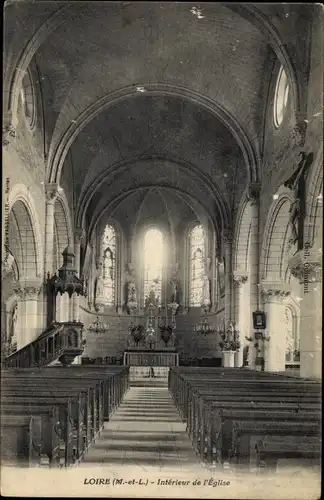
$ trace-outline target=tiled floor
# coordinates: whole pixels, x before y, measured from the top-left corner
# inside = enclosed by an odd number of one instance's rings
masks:
[[[202,468],[185,431],[186,424],[181,422],[177,411],[166,387],[141,386],[143,387],[131,387],[125,396],[123,402],[112,417],[110,422],[106,422],[101,435],[91,447],[80,466],[98,465],[135,466],[142,468],[148,468],[169,469],[182,471]]]

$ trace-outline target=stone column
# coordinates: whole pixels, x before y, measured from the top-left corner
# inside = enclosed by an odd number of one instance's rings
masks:
[[[290,295],[289,285],[280,282],[278,283],[269,283],[263,282],[262,284],[261,291],[264,303],[264,308],[266,315],[266,335],[269,341],[264,341],[264,349],[265,371],[272,372],[285,372],[286,335],[283,327],[284,321],[284,299]]]
[[[80,277],[80,266],[81,264],[80,259],[80,255],[81,243],[84,236],[84,232],[82,228],[77,228],[74,233],[74,248],[75,258],[74,262],[77,276]]]
[[[41,288],[41,285],[26,285],[25,287],[17,288],[15,291],[20,300],[19,305],[20,311],[19,320],[20,318],[18,329],[20,331],[19,340],[17,338],[17,349],[21,348],[35,340],[39,333],[40,327],[39,327],[38,304],[38,299]]]
[[[300,320],[300,376],[306,378],[321,378],[322,359],[322,264],[319,257],[319,253],[310,248],[300,252],[289,260],[289,266],[293,275],[300,280],[301,287]]]
[[[234,311],[234,315],[233,317],[235,322],[236,328],[240,333],[240,341],[241,345],[240,350],[236,353],[235,358],[235,367],[241,367],[243,364],[243,352],[245,336],[244,320],[245,316],[244,291],[243,285],[247,282],[249,276],[234,272],[233,278],[235,285],[234,303],[235,303]]]
[[[72,295],[71,299],[70,299],[72,303],[72,321],[80,321],[80,317],[79,302],[80,297],[78,296],[76,292],[75,291]]]
[[[247,196],[250,206],[250,216],[251,224],[249,242],[249,273],[250,295],[250,302],[246,312],[249,316],[249,325],[252,325],[252,313],[258,309],[259,309],[259,261],[260,256],[259,247],[259,229],[260,207],[260,189],[261,185],[258,183],[251,183],[248,188],[247,192]],[[249,349],[249,369],[255,369],[255,355],[254,342],[251,342]],[[252,329],[248,336],[253,336]]]
[[[54,207],[55,203],[58,193],[58,186],[56,183],[46,184],[45,191],[46,200],[45,221],[45,228],[44,263],[44,270],[45,280],[46,282],[48,271],[52,276],[53,262],[53,250],[54,228]]]
[[[69,321],[69,306],[70,298],[67,292],[65,292],[65,293],[61,295],[60,293],[57,294],[56,299],[56,321],[61,322],[65,322]]]
[[[232,312],[232,259],[232,232],[228,229],[224,229],[222,233],[223,246],[224,250],[225,266],[225,319],[225,323],[226,329],[232,318],[231,319]]]

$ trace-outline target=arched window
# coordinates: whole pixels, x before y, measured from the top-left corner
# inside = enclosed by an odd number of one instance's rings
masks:
[[[189,234],[189,305],[192,307],[201,307],[203,296],[204,274],[205,270],[204,266],[205,262],[205,236],[203,227],[199,224],[192,229]]]
[[[275,92],[274,107],[274,122],[276,129],[280,126],[283,120],[284,114],[288,103],[289,87],[288,79],[283,67],[281,67],[278,75]]]
[[[103,294],[106,299],[106,303],[109,307],[115,305],[116,272],[116,232],[113,226],[107,225],[104,231],[103,239],[102,258],[103,263],[102,270],[103,290]]]
[[[146,231],[144,239],[144,302],[149,296],[151,291],[153,290],[159,306],[161,304],[162,277],[163,265],[163,236],[161,231],[152,228]]]
[[[21,92],[21,97],[23,109],[27,122],[30,128],[33,128],[35,121],[35,99],[33,86],[30,74],[28,70],[27,70],[23,78]]]

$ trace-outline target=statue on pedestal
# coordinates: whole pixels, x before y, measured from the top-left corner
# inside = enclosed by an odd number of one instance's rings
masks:
[[[202,305],[206,307],[208,307],[209,306],[211,302],[210,297],[210,282],[207,275],[205,275],[203,279],[203,286],[202,301]]]
[[[137,307],[137,296],[135,280],[135,271],[131,263],[128,263],[127,267],[129,280],[127,284],[127,306],[129,311],[135,310]]]
[[[175,279],[172,279],[170,283],[171,283],[171,301],[172,303],[176,303],[177,301],[177,284]]]

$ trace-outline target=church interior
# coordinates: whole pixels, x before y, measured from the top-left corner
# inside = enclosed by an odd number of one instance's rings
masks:
[[[279,474],[285,465],[317,471],[321,454],[320,442],[322,349],[323,10],[320,4],[276,4],[156,2],[38,2],[7,2],[4,12],[3,117],[3,193],[1,303],[1,456],[3,464],[36,468],[138,466],[167,471],[216,470],[219,474]]]

